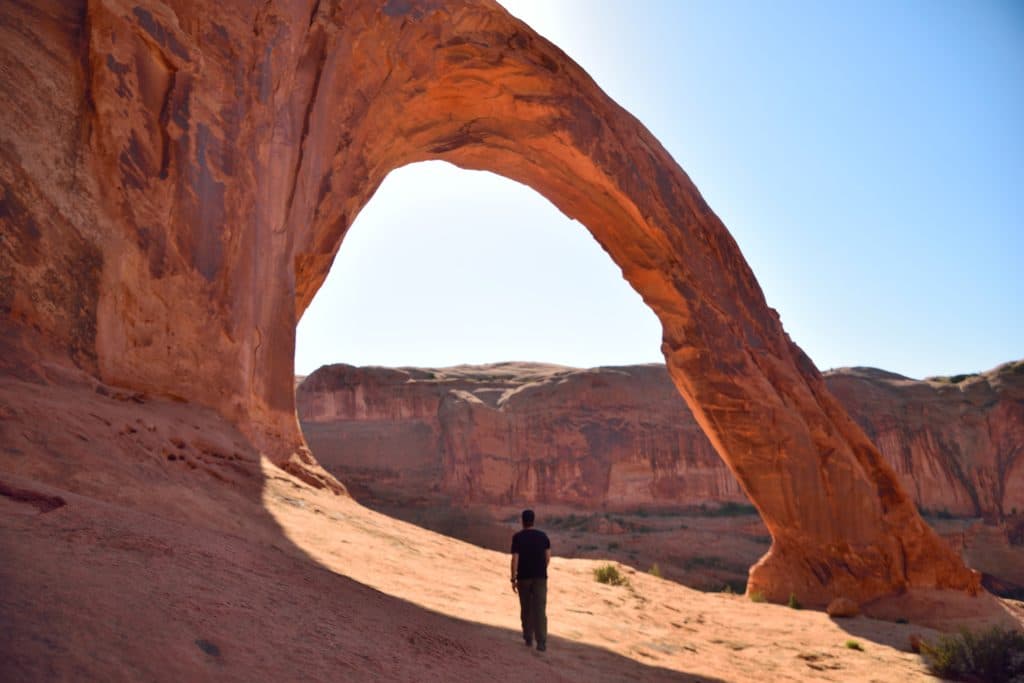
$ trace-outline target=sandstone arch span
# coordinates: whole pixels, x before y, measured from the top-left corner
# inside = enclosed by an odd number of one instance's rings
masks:
[[[91,0],[78,12],[52,12],[52,35],[70,56],[57,83],[38,81],[17,94],[4,116],[53,146],[40,152],[24,140],[10,141],[3,150],[5,191],[19,249],[10,255],[15,289],[35,287],[54,263],[75,263],[72,288],[47,290],[45,305],[8,297],[9,323],[21,353],[71,359],[109,382],[194,401],[217,409],[285,467],[328,483],[304,448],[295,417],[292,372],[295,323],[324,279],[351,221],[390,170],[415,161],[440,158],[465,168],[490,170],[529,185],[586,226],[661,320],[668,370],[702,426],[757,506],[774,538],[772,549],[751,571],[750,588],[778,601],[795,592],[806,604],[821,604],[838,595],[864,600],[914,587],[978,591],[978,579],[923,522],[876,450],[827,391],[813,363],[789,340],[732,238],[673,159],[639,122],[615,104],[563,53],[488,0],[367,0],[287,3]]]

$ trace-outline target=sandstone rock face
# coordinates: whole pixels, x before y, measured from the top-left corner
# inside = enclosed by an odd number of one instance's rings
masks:
[[[698,426],[662,365],[580,370],[554,366],[515,363],[439,370],[366,368],[338,365],[321,368],[297,389],[297,407],[307,439],[320,463],[341,479],[383,482],[407,499],[438,487],[457,501],[497,504],[536,502],[595,509],[682,506],[729,502],[747,503],[746,496]],[[884,457],[920,508],[962,516],[1001,519],[1024,507],[1019,500],[1024,491],[1020,445],[1024,440],[1024,362],[1017,362],[955,382],[938,379],[918,381],[866,367],[827,372],[824,380],[858,423],[876,440]]]
[[[304,433],[319,462],[345,482],[362,481],[378,492],[383,484],[408,500],[435,488],[462,502],[497,504],[560,503],[582,508],[676,507],[711,502],[748,502],[739,485],[694,420],[663,366],[653,365],[586,370],[534,364],[512,363],[438,370],[367,368],[338,365],[321,367],[297,388],[297,405]]]
[[[931,511],[1001,520],[1024,509],[1024,360],[1003,365],[988,372],[964,376],[918,381],[872,369],[858,368],[827,373],[826,384],[875,443],[897,473],[903,486],[920,506]]]
[[[13,373],[42,358],[87,369],[109,384],[193,402],[217,410],[278,463],[311,480],[329,481],[306,451],[294,414],[293,359],[295,323],[324,279],[347,229],[390,169],[429,158],[498,173],[531,186],[588,228],[663,323],[663,349],[670,375],[712,443],[759,509],[775,540],[770,552],[752,569],[751,587],[778,601],[795,592],[805,604],[823,604],[836,595],[874,596],[914,587],[978,588],[978,580],[921,520],[888,464],[828,391],[816,367],[788,337],[729,233],[670,155],[640,123],[617,105],[568,57],[490,0],[320,2],[47,0],[0,5],[0,72],[4,78],[0,117],[0,181],[3,193],[0,298],[4,364]]]

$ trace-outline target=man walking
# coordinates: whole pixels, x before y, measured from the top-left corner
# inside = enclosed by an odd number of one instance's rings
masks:
[[[528,509],[522,512],[522,529],[513,536],[511,548],[511,578],[513,591],[518,593],[521,610],[521,620],[524,640],[527,647],[532,646],[535,637],[538,651],[545,651],[547,631],[546,612],[546,595],[547,567],[551,557],[550,542],[546,534],[534,528],[535,513]]]

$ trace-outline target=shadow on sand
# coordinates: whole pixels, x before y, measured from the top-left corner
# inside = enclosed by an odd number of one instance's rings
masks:
[[[264,481],[257,454],[238,433],[212,413],[194,406],[121,393],[87,379],[73,386],[39,377],[26,381],[0,375],[0,481],[13,495],[0,494],[0,679],[7,681],[62,680],[186,680],[475,681],[504,678],[514,671],[516,679],[542,681],[674,681],[713,680],[645,664],[596,647],[553,636],[546,654],[524,648],[518,632],[445,616],[378,591],[324,568],[289,540],[262,504]],[[62,505],[35,505],[32,498],[61,501]]]

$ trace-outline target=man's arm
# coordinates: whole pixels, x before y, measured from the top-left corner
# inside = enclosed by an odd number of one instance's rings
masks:
[[[516,581],[517,574],[519,557],[518,553],[512,553],[511,558],[511,580],[513,592],[517,592],[517,579]]]
[[[549,548],[545,550],[545,567],[546,567],[550,564],[551,556],[551,549]]]

